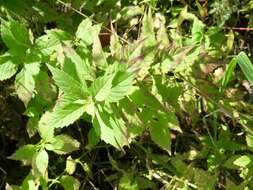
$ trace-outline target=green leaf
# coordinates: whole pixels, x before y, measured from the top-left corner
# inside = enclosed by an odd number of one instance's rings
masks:
[[[79,149],[80,143],[76,140],[69,136],[65,135],[58,135],[51,139],[50,140],[46,146],[46,149],[52,151],[53,151],[58,154],[67,154]]]
[[[32,177],[32,174],[29,174],[24,180],[21,186],[20,190],[38,190],[39,187],[36,183],[36,181],[33,175]]]
[[[253,151],[253,135],[249,134],[246,135],[246,140],[248,148],[252,151]]]
[[[158,145],[162,148],[168,151],[170,151],[171,147],[171,143],[170,132],[168,126],[166,124],[159,122],[159,119],[161,118],[157,118],[158,120],[157,122],[153,121],[149,129],[151,137],[152,140]]]
[[[103,76],[96,79],[92,84],[90,88],[92,95],[96,100],[100,102],[106,100],[107,97],[109,96],[112,85],[113,75],[108,75],[110,76]]]
[[[253,162],[253,155],[244,155],[236,159],[233,163],[235,165],[242,167],[247,167],[252,166]]]
[[[93,64],[97,67],[102,70],[105,70],[108,66],[107,59],[106,61],[106,56],[104,52],[100,41],[98,36],[97,35],[94,39],[93,46],[92,54],[93,60]]]
[[[29,38],[29,34],[27,30],[24,25],[23,25],[19,22],[15,21],[11,20],[13,21],[2,21],[1,24],[1,36],[3,40],[6,45],[10,50],[11,53],[16,55],[20,55],[24,54],[26,50],[30,47],[31,43]]]
[[[87,88],[85,84],[86,83],[81,83],[65,72],[57,68],[50,66],[52,65],[47,64],[48,67],[53,75],[53,78],[56,84],[64,93],[65,94],[77,99],[81,98],[81,99],[85,97],[85,93]]]
[[[130,73],[126,72],[118,72],[114,78],[113,79],[112,83],[112,87],[108,96],[108,97],[107,101],[112,102],[116,102],[123,98],[131,92],[131,88],[133,83],[134,77],[134,75]]]
[[[66,161],[66,166],[65,171],[70,175],[71,175],[75,172],[76,168],[76,161],[70,156],[69,155]]]
[[[152,12],[150,8],[147,13],[145,13],[143,18],[142,25],[141,34],[141,38],[145,40],[145,46],[151,46],[155,45],[156,42],[154,28],[153,24],[154,22],[152,16]]]
[[[125,173],[121,178],[119,184],[119,190],[139,190],[138,184],[136,179],[134,178],[133,174],[129,173]]]
[[[80,182],[78,180],[71,176],[67,175],[63,175],[60,180],[60,184],[63,186],[65,190],[79,190],[80,186]]]
[[[24,68],[16,75],[15,84],[16,91],[18,95],[19,98],[23,101],[26,106],[30,100],[33,96],[34,91],[35,87],[35,81],[34,77],[39,73],[40,69],[40,64],[37,62],[31,62],[33,63],[28,63],[24,64]]]
[[[234,57],[230,62],[226,70],[222,79],[221,88],[222,90],[226,87],[232,76],[237,63],[237,61]]]
[[[81,117],[86,110],[87,105],[71,103],[67,102],[61,103],[63,102],[59,102],[54,109],[54,111],[47,117],[49,117],[46,123],[43,124],[47,127],[54,128],[61,128],[69,125],[73,123]]]
[[[45,112],[40,119],[38,125],[38,131],[40,135],[43,140],[48,141],[54,137],[54,130],[53,126],[48,125],[49,119],[50,121],[51,113],[49,112]]]
[[[71,39],[68,34],[64,31],[56,29],[51,29],[53,30],[47,30],[45,35],[41,36],[40,37],[36,39],[35,44],[36,49],[40,51],[43,56],[48,57],[50,56],[60,48],[62,44],[62,41],[67,41],[70,39]]]
[[[253,66],[250,60],[246,54],[245,52],[240,52],[237,57],[237,59],[236,57],[238,63],[244,74],[248,80],[251,84],[252,86],[253,84]]]
[[[37,147],[36,145],[28,144],[26,145],[25,145],[21,147],[12,154],[9,158],[10,159],[23,161],[26,160],[31,160],[36,153],[37,151]]]
[[[36,168],[42,176],[45,176],[46,174],[47,169],[49,160],[48,153],[43,149],[42,148],[36,156],[35,159],[35,166]]]
[[[18,64],[14,62],[13,58],[8,54],[5,54],[0,56],[0,81],[2,81],[10,78],[17,72],[18,68]]]
[[[113,115],[108,113],[99,105],[97,105],[97,109],[95,115],[93,119],[93,125],[97,134],[98,134],[103,141],[112,145],[120,150],[123,146],[128,144],[127,131],[121,118],[117,118]]]
[[[95,75],[92,69],[87,57],[83,59],[77,54],[75,50],[70,47],[65,45],[63,48],[66,58],[69,59],[70,62],[72,62],[72,64],[70,63],[68,63],[72,65],[70,65],[69,65],[68,69],[72,66],[72,70],[74,70],[77,76],[77,77],[81,83],[84,83],[84,79],[85,80],[93,81],[95,79]],[[68,72],[68,70],[64,70],[66,71],[64,72]]]
[[[94,147],[99,143],[100,139],[100,138],[96,133],[95,129],[93,128],[91,128],[88,133],[88,148],[90,148]]]
[[[77,30],[75,34],[77,39],[81,39],[86,45],[91,45],[93,43],[93,39],[98,36],[99,33],[101,29],[101,25],[96,25],[92,26],[92,22],[90,18],[86,18],[86,19],[82,21],[79,25]]]

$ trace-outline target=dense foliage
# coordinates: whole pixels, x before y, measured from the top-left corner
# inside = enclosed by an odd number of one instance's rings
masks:
[[[88,189],[118,189],[122,190],[153,189],[204,189],[226,189],[230,190],[253,189],[253,130],[252,103],[253,67],[251,60],[253,41],[253,0],[198,0],[194,1],[174,0],[167,1],[149,0],[138,1],[134,0],[24,0],[0,0],[1,9],[0,102],[0,187],[9,190],[63,189],[67,190]]]

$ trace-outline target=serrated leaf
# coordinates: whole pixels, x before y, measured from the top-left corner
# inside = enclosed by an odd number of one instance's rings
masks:
[[[20,55],[24,54],[26,50],[30,47],[31,43],[29,38],[29,34],[27,30],[24,25],[23,25],[19,22],[15,21],[11,20],[13,21],[2,21],[1,24],[1,36],[3,40],[6,45],[10,50],[11,53],[16,55]]]
[[[12,154],[9,158],[10,159],[23,161],[26,160],[31,160],[36,153],[37,151],[37,147],[36,145],[28,144],[26,145],[25,145],[21,147]]]
[[[2,81],[10,78],[16,73],[18,69],[18,65],[9,54],[4,54],[0,56],[0,81]]]
[[[134,77],[134,75],[130,73],[126,72],[118,72],[114,78],[113,79],[112,83],[112,87],[108,96],[108,97],[107,101],[112,102],[116,102],[123,98],[131,92],[131,88],[133,83]]]
[[[77,30],[75,34],[77,39],[81,39],[86,45],[91,45],[93,43],[93,39],[98,35],[101,29],[101,25],[92,25],[92,22],[90,18],[86,18],[80,23]]]
[[[86,109],[87,105],[70,103],[69,102],[65,102],[62,104],[57,104],[52,113],[50,113],[48,117],[49,117],[47,122],[44,125],[51,128],[61,128],[69,125],[73,123],[77,120],[82,116]]]
[[[113,75],[108,75],[110,76],[103,76],[96,79],[92,84],[90,89],[93,97],[98,101],[100,102],[103,101],[109,96],[112,85]]]
[[[47,64],[48,67],[53,75],[53,78],[56,84],[64,93],[65,94],[77,99],[86,97],[85,96],[85,93],[87,88],[85,84],[86,83],[81,83],[65,72],[57,68],[50,66],[52,65]]]
[[[98,110],[97,108],[95,115],[93,119],[93,125],[95,128],[96,133],[100,136],[101,139],[107,143],[108,143],[119,149],[121,149],[123,146],[128,144],[127,131],[127,130],[122,119],[114,117],[112,114],[107,113],[105,109],[104,109],[99,105],[97,105]]]
[[[77,54],[75,50],[70,47],[65,45],[63,48],[65,55],[66,58],[69,59],[70,63],[71,61],[72,63],[73,64],[69,63],[70,64],[68,68],[70,68],[70,66],[72,66],[72,70],[74,70],[76,74],[78,79],[79,79],[79,82],[84,83],[84,79],[85,80],[93,81],[95,79],[95,75],[92,69],[87,57],[83,59]],[[68,72],[67,69],[66,72]]]
[[[237,59],[236,57],[238,63],[244,74],[248,80],[251,84],[252,86],[253,84],[253,66],[250,60],[246,54],[245,52],[240,52],[237,57]]]
[[[43,149],[42,148],[36,156],[35,159],[35,164],[36,168],[40,173],[43,176],[45,176],[47,169],[49,160],[48,153]]]
[[[58,154],[67,154],[79,149],[80,143],[78,141],[67,135],[58,135],[56,136],[50,140],[46,146],[46,149],[52,151],[53,151]]]
[[[154,28],[152,14],[152,12],[150,8],[147,13],[145,13],[143,18],[142,25],[141,34],[141,38],[145,40],[145,46],[153,46],[156,42]]]
[[[28,63],[24,64],[24,68],[16,75],[15,84],[15,88],[19,98],[23,101],[25,105],[27,105],[33,95],[35,87],[35,81],[34,77],[39,73],[40,68],[40,64],[37,62],[31,62],[33,63]]]
[[[64,31],[57,29],[53,29],[51,30],[47,30],[45,35],[41,36],[40,37],[36,39],[35,44],[36,49],[40,51],[43,56],[47,57],[52,55],[55,52],[61,47],[61,42],[63,41],[67,41],[70,39],[71,39],[68,34]]]
[[[71,176],[65,175],[63,175],[60,180],[60,184],[63,186],[65,190],[79,190],[80,186],[80,182],[75,178]]]

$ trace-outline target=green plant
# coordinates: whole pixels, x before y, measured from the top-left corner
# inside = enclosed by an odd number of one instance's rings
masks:
[[[17,7],[14,2],[0,2],[3,9],[1,23],[1,38],[4,44],[0,58],[0,81],[14,81],[14,90],[10,96],[17,95],[24,104],[26,110],[23,114],[27,119],[26,130],[31,140],[17,149],[8,159],[16,160],[31,168],[21,184],[12,185],[6,184],[6,188],[26,190],[35,189],[84,189],[87,182],[95,189],[94,181],[109,185],[113,188],[124,189],[156,189],[161,186],[165,189],[207,189],[222,188],[233,189],[252,188],[252,131],[251,102],[244,99],[244,94],[251,96],[252,74],[252,63],[244,51],[230,58],[237,34],[231,30],[226,34],[219,26],[210,26],[202,20],[195,14],[203,8],[201,4],[197,4],[197,11],[192,11],[193,7],[185,2],[177,3],[173,1],[169,3],[154,1],[76,1],[52,1],[45,3],[30,0]],[[216,21],[219,25],[223,25],[237,9],[233,7],[227,10],[225,16]],[[104,46],[100,41],[104,31],[110,34],[109,46]],[[223,4],[212,9],[210,13],[219,14]],[[43,30],[48,23],[56,26],[52,28]],[[34,13],[34,21],[26,21]],[[234,170],[240,173],[233,178]],[[165,12],[165,4],[170,10]],[[236,69],[237,62],[241,70]],[[217,19],[218,15],[212,18]],[[225,178],[226,182],[220,179]]]

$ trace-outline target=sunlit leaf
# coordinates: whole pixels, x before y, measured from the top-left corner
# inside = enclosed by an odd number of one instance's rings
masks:
[[[16,91],[18,95],[19,98],[23,101],[26,106],[30,100],[33,96],[35,87],[35,81],[34,77],[39,73],[40,69],[40,64],[37,62],[31,62],[33,63],[28,63],[24,64],[24,68],[16,75],[15,84]]]
[[[36,156],[35,159],[35,164],[36,168],[40,173],[43,176],[45,176],[47,170],[49,159],[47,152],[43,149],[42,148]]]
[[[60,180],[60,184],[63,186],[65,190],[79,190],[80,186],[80,182],[78,180],[71,176],[67,175],[63,175]]]
[[[49,140],[47,146],[46,144],[46,149],[49,150],[53,151],[58,154],[67,154],[79,149],[80,143],[78,141],[67,135],[58,135]]]
[[[9,158],[15,160],[31,160],[36,153],[37,151],[37,147],[36,145],[28,144],[26,145],[25,145],[21,147],[12,154]]]
[[[120,118],[117,118],[111,114],[107,113],[99,104],[98,106],[95,114],[95,118],[93,118],[93,125],[95,128],[96,133],[100,136],[101,139],[119,149],[121,149],[123,146],[128,144],[127,134],[126,129],[123,122]]]
[[[244,74],[248,80],[251,84],[252,86],[253,84],[253,67],[252,63],[248,57],[245,52],[240,52],[237,57],[237,59],[236,57],[238,63]]]
[[[29,47],[30,47],[31,43],[29,38],[29,34],[27,29],[26,29],[24,25],[19,22],[13,20],[11,21],[2,21],[1,24],[1,36],[3,40],[6,45],[10,50],[11,53],[22,56]]]
[[[13,59],[10,55],[6,54],[5,54],[1,56],[0,57],[0,81],[2,81],[8,79],[14,75],[17,71],[18,69],[18,65]]]
[[[100,102],[106,100],[106,99],[109,95],[111,91],[112,85],[113,75],[108,75],[110,76],[103,76],[96,79],[92,84],[90,89],[93,96],[96,100]]]

